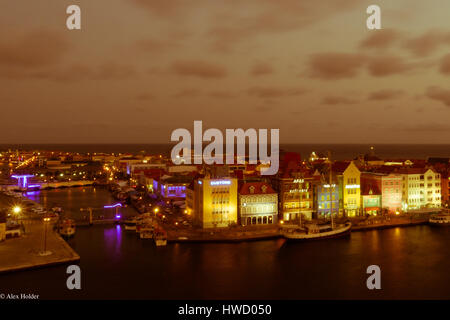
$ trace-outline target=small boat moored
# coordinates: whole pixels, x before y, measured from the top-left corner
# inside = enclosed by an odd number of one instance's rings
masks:
[[[167,245],[167,235],[166,231],[160,228],[158,228],[154,230],[153,236],[156,246],[163,246]]]
[[[448,213],[439,213],[441,214],[432,215],[429,219],[429,223],[430,225],[439,226],[450,226],[450,214]]]
[[[60,220],[57,225],[57,230],[60,235],[66,238],[68,238],[72,237],[75,233],[75,222],[73,219],[69,219],[65,218],[65,219]]]
[[[280,232],[284,238],[288,240],[301,241],[317,240],[335,238],[342,237],[350,234],[352,225],[351,222],[347,222],[344,224],[337,225],[333,228],[329,225],[324,225],[320,226],[316,224],[307,224],[303,227],[296,225],[286,225],[281,228]]]

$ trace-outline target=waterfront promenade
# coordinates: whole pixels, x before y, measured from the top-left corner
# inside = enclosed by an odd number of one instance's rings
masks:
[[[25,232],[20,238],[12,238],[0,243],[0,273],[23,270],[54,265],[74,262],[79,261],[80,257],[57,233],[53,231],[51,225],[47,225],[46,251],[52,254],[42,255],[44,248],[44,223],[40,220],[24,220]]]
[[[172,228],[167,230],[167,238],[169,242],[237,242],[259,240],[273,239],[281,237],[278,225],[267,225],[269,226],[246,227],[233,227],[229,229],[178,229]]]

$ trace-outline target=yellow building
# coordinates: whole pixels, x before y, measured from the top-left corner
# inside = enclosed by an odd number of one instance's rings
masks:
[[[191,189],[187,190],[187,197],[186,201],[188,213],[192,215],[194,224],[203,228],[227,227],[237,223],[238,219],[238,208],[237,204],[238,196],[238,183],[236,178],[224,178],[218,179],[202,178],[194,182]]]
[[[0,241],[4,241],[6,238],[6,224],[0,222]]]
[[[344,211],[347,217],[352,217],[360,215],[361,195],[360,185],[361,177],[361,172],[354,163],[353,160],[344,171],[343,174],[343,199]]]

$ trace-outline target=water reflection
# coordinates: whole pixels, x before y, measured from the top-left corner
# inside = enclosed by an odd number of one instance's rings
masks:
[[[450,230],[420,226],[364,232],[354,232],[347,238],[301,243],[288,243],[282,240],[234,243],[191,243],[169,244],[165,247],[155,247],[153,241],[139,239],[134,232],[125,232],[120,226],[106,225],[96,225],[92,227],[77,228],[76,236],[68,242],[81,256],[80,264],[86,275],[87,286],[82,290],[83,298],[119,299],[124,298],[155,299],[367,299],[450,299],[450,259],[447,248],[450,241]],[[44,191],[32,196],[49,204],[58,203],[68,211],[80,215],[79,207],[100,207],[114,201],[106,190],[100,188],[94,193],[93,188]],[[70,294],[64,287],[55,285],[50,288],[55,276],[61,274],[64,282],[65,268],[34,270],[31,277],[28,272],[0,277],[1,286],[36,288],[43,298],[59,299]],[[375,292],[366,289],[367,267],[373,264],[380,265],[382,274],[382,290]],[[122,208],[121,213],[126,214],[130,208]]]

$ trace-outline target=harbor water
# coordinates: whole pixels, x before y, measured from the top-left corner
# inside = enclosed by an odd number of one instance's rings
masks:
[[[2,292],[39,294],[41,299],[450,299],[450,255],[447,247],[450,242],[450,229],[419,226],[352,233],[348,238],[305,243],[288,243],[281,239],[276,240],[234,243],[189,243],[169,244],[165,247],[156,247],[152,241],[139,239],[134,232],[125,231],[120,225],[95,225],[91,227],[79,227],[74,238],[68,240],[69,245],[81,256],[82,290],[68,290],[66,286],[66,265],[0,275],[0,283]],[[76,217],[80,207],[101,207],[114,201],[106,189],[90,187],[42,191],[28,196],[46,205],[59,205]],[[366,286],[367,275],[366,270],[369,265],[378,265],[381,269],[381,290],[368,290]],[[124,216],[134,214],[131,208],[122,208]]]

